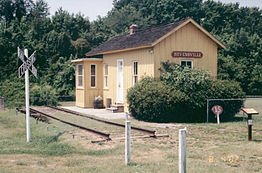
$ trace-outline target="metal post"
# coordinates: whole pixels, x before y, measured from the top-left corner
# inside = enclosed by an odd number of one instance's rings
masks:
[[[252,118],[252,114],[248,114],[248,140],[251,141],[252,139],[252,126],[253,122]]]
[[[131,150],[130,143],[130,138],[131,128],[130,121],[126,121],[125,126],[126,127],[125,130],[125,138],[126,136],[125,145],[125,164],[128,165],[130,164],[130,154]]]
[[[128,121],[128,113],[126,111],[126,121]]]
[[[30,114],[29,105],[30,107],[29,102],[29,71],[30,70],[26,69],[25,74],[25,89],[26,105],[26,124],[27,138],[27,142],[30,142]],[[26,49],[24,50],[24,54],[28,59],[28,49]]]
[[[215,115],[217,116],[217,124],[220,124],[220,121],[219,114]]]
[[[186,173],[186,129],[180,129],[179,132],[179,173]]]
[[[207,98],[207,124],[209,121],[209,100]]]

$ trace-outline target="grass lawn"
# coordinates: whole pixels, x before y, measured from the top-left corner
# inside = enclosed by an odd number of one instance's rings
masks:
[[[95,128],[112,134],[113,141],[92,144],[90,141],[97,138],[96,136],[87,132],[51,120],[50,124],[40,123],[31,118],[31,143],[26,143],[25,124],[25,119],[23,114],[16,115],[15,110],[0,110],[0,173],[5,172],[86,172],[93,172],[97,173],[106,172],[124,173],[143,172],[149,173],[158,172],[164,173],[169,172],[178,172],[178,129],[187,127],[188,131],[187,140],[187,172],[194,173],[207,173],[220,172],[228,173],[232,172],[241,173],[245,173],[262,172],[262,117],[260,115],[254,116],[253,137],[254,141],[247,141],[247,123],[242,121],[222,123],[220,125],[214,124],[197,123],[193,124],[178,124],[172,123],[166,124],[148,123],[137,121],[131,118],[131,125],[152,129],[156,130],[158,134],[169,134],[170,137],[154,139],[147,138],[143,139],[132,139],[131,150],[131,158],[132,164],[128,166],[124,166],[124,141],[116,140],[116,138],[124,136],[124,130],[104,124],[100,124],[76,117],[74,120],[69,115],[64,115],[65,118],[90,128]],[[249,99],[246,103],[246,107],[253,107],[262,113],[262,99]],[[124,123],[122,119],[116,121]],[[140,134],[131,132],[136,136]],[[76,135],[73,140],[72,134]],[[56,115],[61,118],[63,115]]]

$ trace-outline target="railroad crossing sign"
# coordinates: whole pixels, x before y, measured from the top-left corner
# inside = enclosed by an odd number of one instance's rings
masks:
[[[25,92],[26,110],[26,126],[27,142],[30,142],[30,111],[29,94],[29,70],[32,72],[35,77],[37,77],[37,70],[34,66],[33,63],[34,63],[36,59],[35,56],[35,51],[28,59],[28,50],[26,49],[25,48],[24,53],[18,46],[18,56],[21,60],[23,63],[18,69],[18,74],[20,79],[25,73]]]
[[[24,74],[27,69],[29,69],[36,78],[37,78],[37,70],[34,66],[33,64],[35,61],[36,60],[35,55],[36,51],[34,51],[34,52],[28,59],[28,57],[24,55],[23,51],[18,47],[18,56],[23,63],[19,68],[18,71],[19,78],[21,78]]]

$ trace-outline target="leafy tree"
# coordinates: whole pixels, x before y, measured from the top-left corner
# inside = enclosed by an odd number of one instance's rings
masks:
[[[70,61],[66,59],[68,58],[60,57],[56,63],[51,63],[50,61],[50,67],[46,76],[45,77],[44,82],[45,80],[47,84],[51,86],[56,89],[57,94],[61,96],[65,96],[72,95],[74,87],[75,87],[75,68],[74,64],[70,62]],[[74,58],[71,55],[70,59]]]

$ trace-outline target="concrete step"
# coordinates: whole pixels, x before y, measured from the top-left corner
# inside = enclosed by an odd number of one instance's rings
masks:
[[[110,108],[106,108],[106,110],[108,110],[114,113],[117,113],[124,112],[124,106],[122,105],[111,105],[111,107]]]

